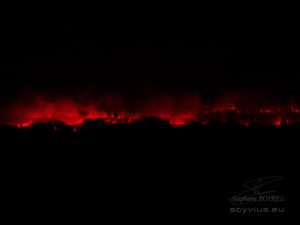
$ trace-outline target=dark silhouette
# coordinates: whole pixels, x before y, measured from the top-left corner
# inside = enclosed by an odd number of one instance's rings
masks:
[[[287,126],[287,122],[285,118],[283,117],[280,123],[281,127],[286,127]]]
[[[95,119],[86,119],[82,124],[78,124],[71,126],[59,121],[43,123],[38,122],[30,125],[31,126],[19,127],[0,124],[1,137],[7,136],[12,138],[36,136],[45,137],[73,136],[77,137],[82,135],[87,136],[95,136],[111,134],[112,135],[125,135],[129,132],[152,132],[156,133],[165,132],[184,131],[189,132],[191,131],[204,132],[209,129],[213,131],[224,130],[260,130],[264,129],[273,130],[279,130],[281,127],[299,129],[300,127],[299,123],[294,123],[288,124],[285,118],[282,118],[280,126],[270,125],[265,125],[253,122],[246,126],[235,121],[233,114],[233,112],[230,111],[226,114],[227,122],[223,122],[216,120],[212,120],[208,123],[204,124],[200,122],[192,122],[177,126],[171,125],[169,121],[154,117],[142,117],[141,119],[130,122],[118,122],[114,123],[108,122],[101,118]]]

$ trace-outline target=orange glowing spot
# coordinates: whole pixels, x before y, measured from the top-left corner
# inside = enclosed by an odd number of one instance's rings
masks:
[[[21,127],[27,127],[31,125],[33,123],[31,122],[23,122],[25,123],[16,124],[16,126],[20,128]]]

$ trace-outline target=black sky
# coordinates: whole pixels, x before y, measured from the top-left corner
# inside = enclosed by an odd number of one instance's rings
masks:
[[[29,90],[69,93],[90,89],[100,93],[108,91],[114,91],[126,95],[136,95],[143,92],[198,92],[205,98],[214,98],[226,90],[240,89],[249,91],[256,90],[265,90],[284,99],[291,95],[299,97],[298,85],[300,80],[298,75],[299,47],[294,15],[271,10],[258,12],[250,10],[208,10],[192,7],[182,10],[164,10],[159,7],[136,9],[128,5],[126,9],[103,8],[80,10],[37,11],[33,14],[28,12],[17,16],[10,15],[2,20],[0,64],[1,82],[1,99],[9,99]]]

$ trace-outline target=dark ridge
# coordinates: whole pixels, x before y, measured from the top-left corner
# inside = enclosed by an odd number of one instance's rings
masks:
[[[289,129],[300,129],[300,123],[297,122],[289,124],[283,117],[280,125],[265,125],[258,123],[251,123],[247,126],[243,124],[239,124],[238,122],[220,122],[216,120],[211,120],[208,124],[203,124],[200,122],[192,122],[185,124],[176,126],[172,126],[170,122],[153,116],[149,117],[143,117],[130,123],[119,122],[115,123],[105,122],[104,118],[90,119],[86,119],[83,123],[74,125],[73,126],[57,120],[44,123],[40,122],[34,123],[28,126],[20,127],[0,124],[0,130],[1,136],[46,136],[70,136],[91,135],[95,135],[107,132],[131,131],[155,130],[161,132],[168,130],[181,131],[189,131],[214,130],[216,131],[224,129],[233,130],[231,129],[241,130],[264,129],[274,130]]]

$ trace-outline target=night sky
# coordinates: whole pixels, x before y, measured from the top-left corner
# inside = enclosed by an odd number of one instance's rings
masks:
[[[96,99],[113,93],[122,96],[124,101],[133,102],[140,101],[162,95],[178,96],[187,95],[199,95],[203,101],[213,102],[229,93],[240,93],[251,102],[260,101],[282,105],[291,101],[298,104],[300,94],[298,86],[300,80],[298,74],[299,47],[293,13],[286,15],[273,10],[257,12],[245,8],[241,11],[220,9],[206,10],[206,8],[171,9],[155,8],[160,12],[154,11],[152,7],[143,7],[139,10],[127,5],[126,8],[109,8],[103,7],[85,10],[72,9],[53,11],[37,11],[7,16],[2,20],[1,35],[0,71],[1,75],[1,110],[5,112],[6,107],[16,101],[28,101],[32,93],[41,93],[49,99],[68,95],[85,102],[84,92],[89,98]]]

